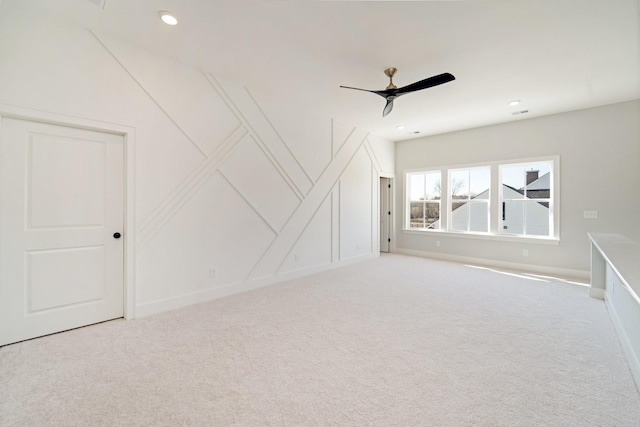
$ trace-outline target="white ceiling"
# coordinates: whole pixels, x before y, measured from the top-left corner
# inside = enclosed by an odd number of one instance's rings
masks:
[[[52,14],[119,38],[146,49],[201,68],[223,78],[243,82],[262,103],[280,107],[283,112],[305,110],[312,114],[328,115],[347,124],[357,126],[389,139],[399,140],[568,111],[640,98],[640,0],[383,1],[235,0],[3,0],[2,7],[32,7],[34,13]],[[389,67],[399,68],[394,81],[399,87],[446,71],[455,75],[456,81],[398,98],[392,113],[383,118],[384,99],[374,94],[338,88],[342,85],[384,90],[388,82],[382,71]],[[160,10],[172,10],[180,21],[177,27],[168,27],[157,18]],[[507,102],[522,99],[521,105],[512,108]],[[526,114],[512,115],[519,110],[529,110]]]

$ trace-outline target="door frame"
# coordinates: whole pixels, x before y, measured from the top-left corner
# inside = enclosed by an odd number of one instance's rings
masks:
[[[382,202],[380,198],[381,192],[381,187],[380,183],[382,178],[388,178],[391,186],[390,190],[389,199],[389,206],[391,213],[389,220],[389,253],[395,252],[395,212],[394,187],[395,175],[387,173],[378,173],[378,180],[377,184],[378,188],[378,215],[379,215]],[[378,241],[378,253],[380,253],[380,244]],[[378,225],[378,236],[380,233],[380,225]],[[380,218],[377,223],[380,224]]]
[[[135,284],[135,243],[136,239],[135,224],[135,128],[130,126],[82,118],[24,107],[0,103],[0,127],[4,118],[11,118],[62,126],[114,134],[122,136],[124,141],[124,207],[124,252],[123,285],[124,305],[123,310],[125,319],[132,319],[136,317]],[[0,149],[0,157],[3,153]]]

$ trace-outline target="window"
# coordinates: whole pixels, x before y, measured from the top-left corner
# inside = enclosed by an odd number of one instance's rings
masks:
[[[553,210],[551,193],[553,180],[552,179],[553,163],[549,161],[531,163],[500,165],[501,187],[501,226],[499,230],[503,234],[508,234],[530,236],[553,236]]]
[[[436,170],[406,172],[405,230],[449,232],[460,235],[471,234],[494,236],[537,238],[558,238],[558,178],[559,156],[550,156],[542,158],[503,162],[491,162],[486,164],[449,167],[443,167]]]
[[[420,229],[439,229],[441,192],[441,171],[428,171],[430,172],[412,173],[407,175],[407,183],[409,198],[408,221],[409,228]]]
[[[449,173],[450,178],[449,183],[449,222],[451,231],[476,232],[480,232],[485,233],[489,231],[489,212],[491,173],[489,166],[479,168],[450,170]]]

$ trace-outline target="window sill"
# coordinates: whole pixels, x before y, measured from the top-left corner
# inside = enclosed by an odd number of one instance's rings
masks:
[[[560,238],[554,237],[520,236],[501,235],[489,233],[469,233],[434,230],[406,229],[406,228],[401,231],[406,234],[442,236],[458,238],[473,239],[510,242],[517,243],[528,243],[548,245],[559,245],[560,241]]]

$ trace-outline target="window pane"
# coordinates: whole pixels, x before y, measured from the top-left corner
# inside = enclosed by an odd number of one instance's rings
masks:
[[[469,202],[469,231],[476,232],[489,232],[489,206],[488,202],[480,201]]]
[[[523,234],[524,230],[523,223],[524,219],[523,202],[515,200],[511,201],[507,199],[503,204],[504,213],[503,211],[502,232],[510,234]]]
[[[449,194],[451,194],[452,200],[457,199],[468,199],[469,195],[469,170],[459,170],[457,171],[452,171],[451,175],[451,179],[449,187]]]
[[[430,229],[440,229],[440,202],[431,202],[426,204],[427,212],[426,227]]]
[[[489,192],[491,181],[490,172],[490,168],[485,168],[481,169],[472,169],[470,173],[470,198],[489,199]]]
[[[549,209],[542,204],[534,201],[525,201],[525,208],[526,210],[525,215],[526,221],[525,234],[530,235],[547,236],[550,234],[549,225]]]
[[[452,212],[453,212],[466,205],[467,203],[467,201],[460,200],[462,201],[453,201],[452,204]]]
[[[410,228],[424,228],[437,229],[439,228],[440,210],[440,202],[410,202]]]
[[[550,197],[551,179],[551,164],[548,162],[541,163],[527,164],[525,174],[526,172],[526,197],[532,199],[547,199]]]
[[[525,170],[523,165],[519,165],[517,166],[503,166],[500,168],[502,180],[503,199],[524,199],[525,181]]]
[[[426,187],[425,191],[427,200],[441,200],[441,174],[438,170],[438,172],[431,172],[426,174]]]
[[[450,229],[453,231],[472,232],[488,232],[489,227],[488,220],[489,214],[488,207],[490,183],[490,167],[484,167],[482,168],[476,168],[455,170],[451,171],[450,191],[451,215]],[[484,200],[488,201],[477,203],[471,200]]]
[[[527,184],[532,182],[546,174],[551,172],[551,162],[539,162],[535,163],[529,163],[525,165],[525,171],[527,175]]]
[[[450,225],[450,229],[454,231],[468,231],[469,213],[469,202],[452,202],[452,209]]]
[[[408,192],[408,205],[409,215],[407,228],[434,229],[439,228],[441,188],[440,182],[441,176],[441,171],[430,171],[421,173],[413,173],[407,175]]]
[[[410,228],[424,228],[425,220],[425,211],[423,202],[410,202]]]
[[[409,175],[410,179],[409,183],[410,191],[410,200],[415,201],[420,200],[424,200],[425,194],[425,178],[424,174],[413,174]]]
[[[549,230],[550,224],[550,209],[553,161],[542,161],[516,165],[508,165],[500,167],[502,179],[502,195],[503,217],[501,233],[542,236],[550,236],[553,232]]]

